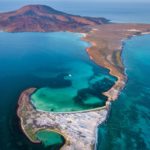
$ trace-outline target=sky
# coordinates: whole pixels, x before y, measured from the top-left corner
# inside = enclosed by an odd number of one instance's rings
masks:
[[[149,2],[150,0],[53,0],[54,1],[66,1],[79,2],[83,1],[88,2],[121,2],[119,3],[124,2],[141,2],[141,3],[145,2]],[[51,1],[52,1],[52,0],[51,0]]]
[[[45,0],[44,1],[48,2],[53,2],[51,1],[58,2],[82,2],[80,1],[85,2],[118,2],[120,3],[125,2],[131,2],[131,3],[135,2],[139,2],[143,3],[146,2],[150,2],[150,0]],[[19,1],[23,3],[24,2],[32,2],[30,1],[35,2],[44,2],[42,1],[44,0],[4,0],[0,0],[0,4],[2,2],[9,2],[14,3],[15,2],[19,2]]]
[[[78,11],[78,9],[86,9],[84,8],[88,6],[87,5],[91,6],[90,9],[100,6],[99,7],[101,10],[104,2],[106,4],[104,5],[108,7],[109,10],[109,7],[111,7],[112,3],[116,5],[116,9],[118,9],[118,7],[122,8],[123,3],[131,3],[131,6],[130,5],[128,6],[133,7],[133,8],[137,5],[135,4],[141,2],[139,3],[149,2],[150,4],[150,0],[0,0],[0,12],[11,11],[11,10],[15,10],[23,6],[31,4],[39,4],[48,5],[59,10],[66,11],[68,11],[73,10],[73,9]],[[107,4],[108,2],[108,6],[107,5]],[[116,2],[117,1],[119,2]]]

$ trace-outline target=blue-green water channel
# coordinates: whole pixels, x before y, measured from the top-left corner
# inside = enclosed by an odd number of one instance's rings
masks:
[[[107,70],[100,67],[91,61],[85,50],[85,49],[89,44],[80,40],[82,34],[75,34],[67,32],[49,33],[7,33],[1,32],[0,35],[0,93],[1,97],[0,104],[0,115],[1,113],[0,122],[0,150],[34,150],[51,149],[58,150],[60,145],[55,144],[46,148],[41,144],[32,144],[21,131],[18,119],[16,115],[17,103],[20,95],[24,90],[35,86],[38,90],[32,96],[32,100],[38,110],[39,109],[49,111],[69,111],[89,109],[99,107],[104,105],[107,98],[101,94],[106,91],[115,83],[115,78],[109,75]]]
[[[128,78],[127,83],[118,100],[113,103],[111,111],[107,121],[99,129],[99,135],[97,147],[97,150],[150,150],[150,35],[141,36],[135,37],[126,41],[122,55],[122,58],[126,69],[125,71]]]

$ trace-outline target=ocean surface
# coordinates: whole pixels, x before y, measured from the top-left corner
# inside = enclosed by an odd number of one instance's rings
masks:
[[[128,79],[126,86],[121,93],[117,101],[114,102],[108,118],[105,124],[99,128],[97,150],[149,150],[150,148],[150,114],[150,97],[149,99],[150,91],[150,82],[149,78],[150,74],[150,35],[135,37],[126,41],[122,56],[123,61],[126,68],[126,72]],[[42,74],[39,72],[44,65],[49,66],[49,61],[43,53],[39,52],[39,47],[35,47],[40,41],[49,40],[46,33],[45,38],[43,33],[41,37],[37,36],[32,40],[27,35],[26,40],[24,35],[13,35],[4,33],[0,33],[0,84],[0,92],[1,96],[0,107],[0,111],[1,115],[0,120],[0,138],[1,136],[0,145],[0,150],[40,150],[45,149],[42,145],[36,145],[29,142],[20,129],[16,115],[17,100],[21,92],[28,87],[34,86],[39,88],[45,86],[46,81],[43,77],[47,76],[47,67],[44,70]],[[25,5],[32,4],[46,4],[60,10],[70,13],[89,16],[105,17],[113,22],[125,22],[150,23],[150,3],[132,3],[134,2],[126,3],[103,3],[99,2],[95,3],[91,2],[78,2],[68,1],[66,2],[62,0],[52,1],[44,0],[46,1],[36,0],[31,1],[27,0],[22,1],[18,0],[0,0],[0,12],[2,12],[16,9]],[[82,43],[77,46],[82,48],[88,46]],[[30,48],[32,48],[34,53],[29,53]],[[57,147],[52,148],[48,147],[47,149],[57,149]],[[41,46],[45,48],[45,43]],[[48,43],[52,41],[50,40],[45,42]],[[12,47],[15,43],[18,46],[16,46]],[[41,68],[39,69],[39,64],[41,64]]]
[[[89,57],[85,49],[91,45],[81,40],[82,35],[77,33],[64,32],[44,33],[10,33],[0,32],[0,93],[1,97],[0,106],[0,115],[1,113],[0,122],[0,150],[39,150],[46,149],[41,145],[32,144],[21,131],[19,122],[17,116],[16,117],[17,103],[20,95],[26,88],[36,87],[37,91],[32,96],[32,101],[36,108],[45,111],[72,111],[89,109],[104,106],[106,99],[101,93],[108,90],[115,82],[115,78],[109,75],[107,70],[97,65],[89,59]],[[58,146],[48,147],[47,149],[52,149],[57,150]],[[43,133],[39,135],[41,139],[46,140],[41,136]],[[52,136],[48,134],[47,137]]]

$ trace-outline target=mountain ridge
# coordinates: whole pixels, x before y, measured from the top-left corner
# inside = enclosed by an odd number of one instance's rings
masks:
[[[73,31],[88,30],[87,26],[99,25],[102,24],[109,23],[109,20],[108,20],[104,18],[86,17],[82,17],[78,15],[73,15],[63,12],[56,10],[51,7],[44,5],[27,5],[15,11],[8,12],[4,13],[0,13],[0,29],[9,32],[41,32],[60,31]]]

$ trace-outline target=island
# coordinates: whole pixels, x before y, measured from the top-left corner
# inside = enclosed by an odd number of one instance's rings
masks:
[[[112,101],[116,100],[121,90],[125,85],[127,79],[124,72],[125,70],[121,58],[121,52],[123,48],[124,44],[124,40],[133,36],[144,34],[150,34],[150,24],[134,24],[112,23],[108,20],[104,18],[100,18],[84,17],[72,15],[55,10],[51,7],[40,5],[30,5],[22,8],[16,11],[9,12],[5,13],[0,13],[0,30],[8,32],[42,32],[63,31],[78,32],[83,34],[85,36],[81,39],[91,43],[91,46],[87,49],[90,59],[99,65],[109,70],[111,75],[117,78],[117,80],[113,87],[109,90],[103,93],[107,97],[106,106],[89,110],[74,112],[50,112],[38,111],[32,104],[30,98],[31,94],[35,92],[36,88],[31,88],[23,91],[19,99],[18,104],[17,114],[20,119],[21,125],[23,131],[30,141],[36,143],[40,142],[35,135],[38,131],[43,130],[47,130],[55,132],[60,134],[65,138],[65,142],[62,149],[67,150],[77,149],[88,150],[93,150],[96,144],[96,139],[97,127],[105,121],[107,117],[110,107]]]
[[[61,112],[55,113],[38,111],[34,108],[30,102],[30,95],[36,90],[35,88],[31,88],[24,91],[21,95],[18,103],[19,107],[18,108],[17,113],[21,121],[21,125],[23,130],[26,135],[31,141],[35,143],[39,143],[40,141],[35,137],[36,132],[42,129],[48,129],[56,132],[63,135],[65,139],[65,143],[63,147],[62,146],[62,150],[83,149],[87,150],[94,149],[96,138],[95,134],[96,132],[95,128],[105,120],[107,114],[107,110],[104,106],[104,108],[97,108],[97,109],[78,112],[71,112],[65,113]]]
[[[42,5],[28,5],[18,10],[6,13],[0,13],[0,30],[3,30],[9,32],[42,32],[61,31],[72,31],[77,32],[86,31],[90,30],[86,27],[89,25],[98,25],[103,24],[109,22],[109,20],[102,18],[83,17],[75,15],[72,15],[58,11],[50,7]]]

